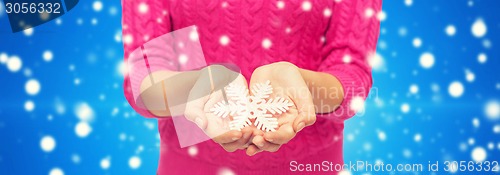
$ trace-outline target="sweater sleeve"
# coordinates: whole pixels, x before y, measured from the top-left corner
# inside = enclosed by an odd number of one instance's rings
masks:
[[[153,0],[122,0],[122,39],[124,46],[124,62],[127,66],[127,70],[124,79],[124,94],[127,100],[134,110],[143,116],[148,117],[156,117],[146,109],[139,98],[140,87],[142,80],[155,70],[175,70],[177,66],[174,61],[165,60],[165,57],[155,55],[165,54],[160,52],[169,52],[156,47],[152,40],[162,35],[170,32],[172,27],[171,19],[169,14],[167,1]]]
[[[332,16],[327,30],[325,35],[326,41],[321,54],[325,57],[318,71],[329,73],[337,78],[341,82],[344,92],[343,102],[333,113],[322,115],[325,117],[341,122],[353,116],[366,99],[372,85],[372,81],[371,68],[368,63],[369,56],[376,52],[376,44],[378,39],[380,22],[376,17],[376,14],[381,11],[382,0],[347,0],[334,3]]]

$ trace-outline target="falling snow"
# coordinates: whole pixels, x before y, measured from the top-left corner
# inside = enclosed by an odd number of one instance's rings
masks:
[[[487,32],[487,27],[485,23],[482,19],[477,19],[473,24],[471,28],[471,29],[473,36],[478,37],[476,38],[481,38],[485,36]]]
[[[455,81],[451,83],[450,84],[448,87],[448,91],[451,97],[452,97],[456,98],[461,97],[464,92],[464,87],[462,83],[458,81]]]
[[[41,149],[45,152],[51,152],[55,149],[56,145],[56,143],[55,139],[51,136],[45,136],[41,139],[40,143]]]
[[[420,64],[424,69],[428,69],[432,67],[433,67],[434,63],[435,63],[435,59],[433,54],[428,52],[423,53],[420,57]]]

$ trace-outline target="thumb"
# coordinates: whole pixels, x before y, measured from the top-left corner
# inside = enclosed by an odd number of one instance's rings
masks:
[[[198,99],[191,101],[189,101],[186,105],[184,114],[187,120],[188,120],[194,123],[203,130],[205,130],[207,126],[207,119],[204,110],[205,98],[198,98]]]
[[[316,115],[313,103],[311,98],[307,99],[298,99],[298,100],[294,102],[297,104],[295,104],[298,110],[298,115],[296,119],[294,120],[293,127],[296,133],[297,132],[298,132],[304,128],[304,127],[309,126],[315,123],[316,119]]]

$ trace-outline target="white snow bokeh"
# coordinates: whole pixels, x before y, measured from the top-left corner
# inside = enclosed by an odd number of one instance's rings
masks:
[[[178,60],[181,65],[185,65],[188,61],[189,58],[188,57],[186,54],[179,54],[178,59]]]
[[[478,62],[482,64],[486,63],[487,59],[487,55],[485,53],[481,53],[479,54],[478,54],[477,58]]]
[[[0,64],[4,64],[7,63],[7,62],[9,58],[7,54],[5,53],[0,53]]]
[[[474,37],[479,38],[481,38],[485,36],[487,32],[487,27],[483,19],[478,18],[480,19],[476,19],[471,28],[471,31]]]
[[[323,14],[325,17],[329,17],[333,14],[332,13],[331,9],[327,8],[325,8],[323,12]]]
[[[30,112],[34,110],[35,108],[35,103],[33,101],[29,100],[25,102],[24,105],[24,109],[28,112]]]
[[[281,1],[277,1],[276,7],[277,5],[278,9],[283,9],[285,6],[285,2],[284,2],[280,0]]]
[[[431,66],[432,68],[435,62],[435,59],[433,54],[429,52],[424,52],[420,57],[419,61],[422,68],[427,69],[431,68]]]
[[[149,11],[149,7],[148,4],[144,3],[146,2],[141,2],[138,6],[138,10],[140,13],[144,13],[143,14],[148,12]]]
[[[18,72],[22,67],[22,59],[21,61],[20,57],[16,56],[11,56],[7,61],[7,69],[12,72]]]
[[[100,167],[104,170],[106,170],[110,168],[111,164],[111,157],[107,156],[109,157],[106,157],[102,159],[101,159],[100,163]]]
[[[217,175],[236,175],[236,173],[234,173],[231,169],[223,167],[224,168],[222,168],[218,171]]]
[[[95,1],[94,1],[92,5],[92,7],[94,11],[99,12],[103,9],[103,3],[99,0]]]
[[[412,43],[415,48],[420,48],[422,45],[422,40],[418,37],[417,37],[413,39]]]
[[[387,137],[386,133],[382,131],[378,131],[378,134],[377,134],[380,141],[384,141],[388,138]]]
[[[58,168],[54,168],[50,170],[49,175],[64,175],[64,173],[62,169]]]
[[[55,140],[52,136],[48,135],[46,136],[45,136],[41,139],[40,143],[41,149],[45,152],[51,152],[55,149],[56,145],[56,141]]]
[[[492,101],[487,102],[484,108],[485,114],[487,118],[492,120],[496,120],[500,119],[500,103],[497,101],[496,100],[492,100]]]
[[[475,78],[475,75],[471,70],[467,69],[465,71],[465,77],[466,81],[470,83],[473,82],[474,82]]]
[[[473,118],[472,123],[473,127],[478,128],[479,128],[480,124],[480,122],[478,118]]]
[[[78,137],[83,138],[87,137],[92,131],[92,128],[88,122],[80,121],[82,122],[78,122],[75,127],[75,132]]]
[[[495,146],[493,142],[489,142],[487,146],[488,150],[492,150],[496,147]]]
[[[387,15],[385,11],[381,10],[383,11],[379,11],[376,16],[378,20],[382,22],[386,20],[387,19]]]
[[[117,43],[120,43],[122,40],[122,32],[123,31],[119,30],[115,32],[114,39]]]
[[[456,33],[456,27],[453,25],[448,25],[445,29],[445,33],[449,36],[454,36]]]
[[[92,18],[91,20],[91,24],[94,25],[94,26],[98,24],[98,20],[96,18]]]
[[[75,107],[75,113],[78,118],[80,121],[89,122],[93,120],[94,116],[94,112],[92,108],[86,103],[84,102],[80,102],[82,103],[78,103]]]
[[[52,61],[53,57],[53,55],[52,51],[48,50],[47,50],[43,52],[42,57],[44,61],[48,62]]]
[[[301,7],[303,11],[310,11],[312,8],[312,3],[308,1],[304,1],[304,3],[303,1]]]
[[[127,34],[123,36],[122,39],[124,44],[128,44],[127,45],[132,43],[133,42],[133,38],[132,35],[128,34]]]
[[[199,39],[199,35],[197,31],[196,30],[192,30],[189,34],[189,37],[191,41],[198,41]]]
[[[369,8],[365,9],[365,16],[366,18],[370,18],[374,16],[375,12],[372,8]]]
[[[470,145],[474,145],[475,143],[475,139],[473,138],[469,138],[468,141],[469,146]]]
[[[402,27],[398,29],[398,34],[403,37],[407,35],[408,31],[406,27]]]
[[[407,103],[403,103],[400,108],[401,108],[401,112],[406,113],[408,113],[410,110],[410,105]]]
[[[219,43],[224,46],[228,45],[230,41],[229,37],[226,35],[222,35],[219,40]]]
[[[352,61],[352,57],[350,55],[346,54],[347,55],[344,55],[342,59],[343,59],[343,62],[347,64],[351,62]]]
[[[404,155],[402,156],[408,159],[411,158],[413,154],[411,150],[409,149],[404,149],[402,154]]]
[[[138,169],[141,165],[141,159],[137,156],[133,156],[130,158],[128,163],[130,168],[133,169]]]
[[[128,71],[128,69],[124,61],[122,60],[120,60],[117,65],[116,68],[117,71],[119,75],[123,77],[123,76],[127,75]]]
[[[409,90],[411,94],[417,94],[419,90],[419,89],[418,85],[414,84],[410,85],[410,86]]]
[[[375,54],[370,54],[368,57],[368,62],[371,67],[374,71],[379,71],[383,70],[385,65],[384,58],[378,53],[373,53]]]
[[[355,111],[356,112],[363,112],[365,108],[365,100],[361,97],[356,96],[351,99],[350,106],[349,106],[351,110]]]
[[[34,28],[29,28],[24,30],[23,29],[23,33],[26,37],[27,35],[28,37],[33,35],[34,33]]]
[[[73,163],[78,164],[81,162],[81,158],[80,155],[76,154],[72,154],[71,159]]]
[[[404,0],[405,5],[409,7],[410,6],[412,6],[413,2],[413,0]]]
[[[36,95],[40,92],[41,86],[38,80],[35,79],[32,79],[28,80],[25,84],[25,90],[27,94],[32,96]]]
[[[482,147],[477,147],[473,149],[471,153],[472,160],[476,161],[477,162],[482,162],[487,159],[487,154],[486,150]]]
[[[498,124],[492,127],[494,128],[492,129],[493,131],[493,133],[498,134],[500,134],[500,124]]]
[[[420,142],[422,139],[422,135],[418,133],[414,135],[414,141],[416,142]]]
[[[488,39],[484,39],[482,43],[483,47],[487,48],[488,49],[492,47],[492,44],[490,40]]]
[[[197,146],[190,146],[188,149],[188,153],[191,157],[195,157],[198,153],[198,149]]]
[[[265,37],[262,41],[262,47],[266,49],[269,49],[272,45],[272,43],[270,39],[266,38]]]
[[[464,92],[464,87],[462,83],[458,81],[453,81],[448,87],[448,91],[450,96],[454,98],[458,98],[462,96]]]

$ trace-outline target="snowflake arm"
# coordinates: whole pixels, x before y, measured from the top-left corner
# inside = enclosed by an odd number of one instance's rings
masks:
[[[245,86],[243,86],[231,83],[226,89],[225,92],[229,98],[230,100],[237,101],[244,101],[247,99],[249,91]]]
[[[270,114],[281,114],[289,110],[289,107],[293,106],[293,103],[289,102],[287,99],[279,97],[277,97],[273,99],[270,99],[266,102],[265,100],[264,102],[260,104],[260,109],[264,111],[268,111],[272,113]]]
[[[229,124],[229,128],[232,130],[236,130],[241,131],[241,129],[248,126],[252,124],[252,123],[248,117],[246,116],[241,115],[239,116],[234,116],[232,121]]]
[[[273,90],[272,86],[270,85],[270,81],[268,80],[264,83],[258,83],[254,85],[251,89],[254,97],[257,99],[262,100],[268,98],[269,98],[270,94],[272,94]]]
[[[257,115],[254,125],[259,129],[268,132],[272,132],[277,131],[274,129],[278,127],[278,119],[274,117],[270,114],[263,114],[258,116]]]
[[[238,106],[235,102],[231,101],[227,102],[221,101],[214,105],[214,107],[210,109],[211,112],[220,117],[225,118],[230,115],[234,115],[241,107]]]

